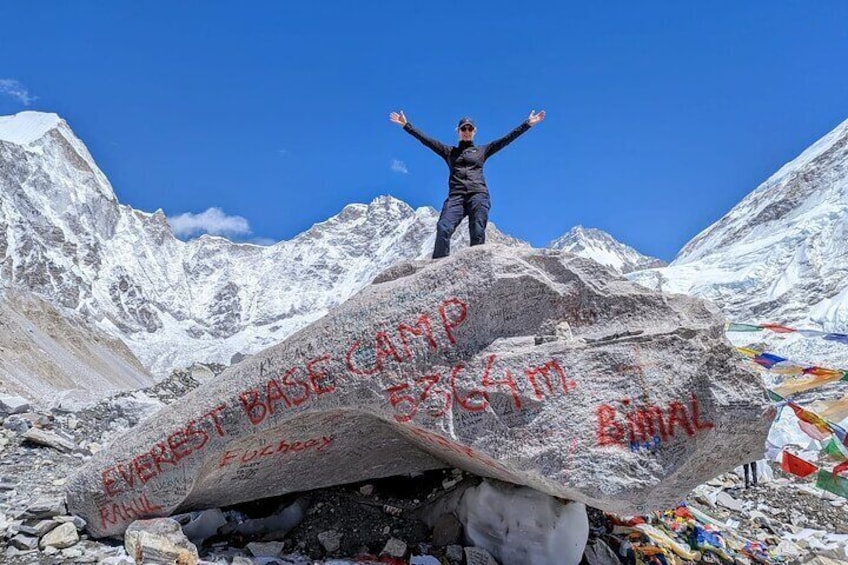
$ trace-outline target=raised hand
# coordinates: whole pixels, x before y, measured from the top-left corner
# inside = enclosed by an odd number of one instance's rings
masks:
[[[536,115],[535,110],[531,110],[530,114],[527,121],[530,126],[533,126],[544,120],[545,116],[545,111],[543,110]]]
[[[402,110],[399,113],[395,112],[390,113],[390,121],[397,124],[401,126],[406,126],[407,120]]]

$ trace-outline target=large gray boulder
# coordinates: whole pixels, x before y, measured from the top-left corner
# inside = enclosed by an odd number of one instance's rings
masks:
[[[292,492],[451,465],[616,513],[631,514],[674,505],[694,486],[761,454],[770,422],[764,415],[767,405],[759,377],[746,369],[724,336],[724,322],[716,308],[703,300],[654,292],[617,276],[592,261],[552,251],[523,250],[490,245],[461,250],[448,259],[400,265],[318,321],[283,342],[245,360],[125,434],[91,460],[67,485],[68,509],[86,519],[93,536],[120,534],[134,519],[225,505]]]

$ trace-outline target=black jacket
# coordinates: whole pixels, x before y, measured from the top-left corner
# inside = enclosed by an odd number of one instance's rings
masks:
[[[512,142],[520,135],[530,129],[530,125],[526,121],[502,138],[477,147],[473,142],[460,141],[458,146],[448,146],[426,136],[407,122],[404,127],[406,131],[444,159],[449,167],[449,195],[463,195],[488,191],[483,173],[483,166],[486,160]]]

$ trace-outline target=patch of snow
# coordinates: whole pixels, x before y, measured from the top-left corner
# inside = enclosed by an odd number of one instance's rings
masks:
[[[25,111],[11,116],[0,116],[0,141],[5,141],[19,145],[27,145],[41,138],[49,131],[58,127],[62,121],[57,114],[29,111]]]

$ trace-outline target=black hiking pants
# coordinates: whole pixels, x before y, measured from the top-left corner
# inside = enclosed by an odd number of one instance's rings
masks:
[[[485,244],[485,234],[490,206],[490,198],[488,192],[481,192],[464,195],[450,195],[445,201],[437,225],[437,231],[433,255],[434,259],[448,256],[450,252],[450,239],[457,227],[466,215],[469,219],[470,246]]]

